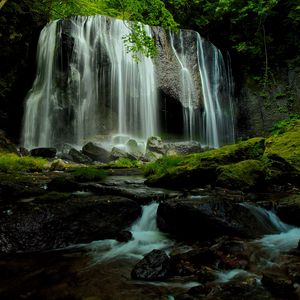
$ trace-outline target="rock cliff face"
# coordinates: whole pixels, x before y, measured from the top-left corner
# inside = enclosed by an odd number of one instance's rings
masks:
[[[300,113],[300,68],[295,68],[290,70],[284,69],[278,69],[274,77],[270,77],[264,89],[264,84],[256,81],[247,75],[240,84],[240,88],[237,91],[238,95],[237,100],[237,135],[240,137],[247,137],[265,135],[268,133],[274,122],[285,118],[289,115],[295,113]]]

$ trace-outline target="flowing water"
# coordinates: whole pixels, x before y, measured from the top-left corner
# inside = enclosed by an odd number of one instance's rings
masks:
[[[79,16],[68,19],[50,22],[41,32],[38,46],[36,78],[26,100],[22,138],[24,146],[28,148],[47,146],[58,146],[66,143],[82,145],[87,141],[102,136],[120,135],[145,140],[150,136],[160,134],[159,106],[156,67],[152,60],[142,55],[138,64],[127,51],[123,38],[132,32],[126,22],[102,16],[83,17]],[[185,137],[181,139],[196,140],[210,147],[216,147],[234,141],[234,119],[232,95],[233,84],[229,64],[226,70],[222,54],[212,44],[203,41],[199,34],[193,31],[179,31],[179,33],[170,33],[170,46],[179,65],[180,79],[179,87],[183,113]],[[192,39],[193,52],[189,51],[186,41]],[[151,28],[145,24],[144,28],[148,36],[152,35]],[[178,89],[175,78],[172,83]]]
[[[94,16],[92,17],[76,17],[63,21],[55,21],[48,24],[41,33],[38,46],[38,66],[37,77],[27,98],[25,112],[23,135],[23,142],[26,147],[51,146],[62,143],[82,144],[84,140],[97,134],[109,133],[128,134],[145,139],[158,133],[157,109],[157,92],[154,74],[154,64],[150,58],[141,56],[139,63],[133,60],[131,54],[127,52],[122,38],[129,34],[130,30],[125,22],[108,18],[103,16]],[[150,27],[144,26],[145,31],[150,35]],[[64,27],[69,27],[68,32],[64,32]],[[73,48],[68,51],[68,47]]]
[[[124,258],[131,258],[140,259],[147,253],[155,249],[167,249],[173,244],[163,233],[158,230],[156,223],[156,213],[158,206],[157,202],[143,207],[141,218],[135,222],[129,230],[132,234],[132,240],[126,243],[121,243],[115,240],[107,240],[94,242],[90,245],[95,262],[99,262]]]

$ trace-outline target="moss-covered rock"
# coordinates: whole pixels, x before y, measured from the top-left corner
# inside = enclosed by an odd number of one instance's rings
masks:
[[[288,126],[284,132],[277,135],[272,136],[266,140],[266,146],[265,155],[268,156],[276,155],[282,158],[286,161],[297,170],[300,172],[300,121],[296,121],[292,126]]]
[[[5,136],[4,132],[0,130],[0,152],[11,152],[17,154],[18,152],[16,146]]]
[[[300,211],[300,195],[298,194],[294,194],[285,197],[280,200],[276,209],[276,212],[279,217],[283,222],[296,226],[300,227],[300,217],[299,219]]]
[[[225,187],[231,189],[236,189],[248,191],[249,190],[255,190],[259,189],[264,185],[266,176],[266,168],[265,164],[261,161],[257,160],[245,160],[240,162],[219,167],[217,171],[218,171],[218,175],[216,183],[217,186]]]
[[[258,159],[262,157],[265,148],[264,143],[264,138],[257,137],[232,145],[228,145],[221,148],[193,154],[185,156],[174,156],[164,157],[150,164],[145,167],[145,174],[148,178],[147,183],[150,185],[175,186],[201,186],[213,183],[217,180],[218,175],[217,170],[220,166],[250,159]]]

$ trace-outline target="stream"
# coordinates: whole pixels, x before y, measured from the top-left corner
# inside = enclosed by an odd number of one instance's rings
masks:
[[[111,176],[107,178],[103,185],[117,190],[121,187],[126,189],[128,194],[135,193],[143,195],[144,199],[148,199],[145,195],[151,195],[154,201],[142,206],[142,216],[127,229],[132,233],[132,239],[127,242],[119,242],[113,239],[98,240],[87,244],[78,244],[55,250],[33,253],[0,254],[0,299],[71,299],[100,300],[173,299],[297,299],[297,296],[272,295],[263,288],[262,279],[264,273],[271,270],[285,268],[287,263],[296,266],[299,253],[291,258],[288,253],[297,247],[300,235],[300,229],[282,223],[275,214],[263,208],[246,203],[241,204],[249,209],[266,228],[276,229],[277,233],[265,235],[258,239],[234,240],[235,243],[239,243],[246,249],[248,264],[243,268],[223,268],[216,264],[208,266],[215,278],[205,285],[208,290],[205,297],[185,298],[188,292],[204,284],[200,279],[199,275],[181,276],[172,276],[163,281],[144,281],[131,279],[131,272],[135,264],[145,255],[154,249],[164,250],[169,255],[184,254],[201,247],[201,243],[188,243],[177,241],[159,230],[156,223],[156,214],[159,203],[162,199],[182,196],[177,192],[160,189],[154,189],[144,186],[142,176]],[[207,193],[199,190],[198,194],[189,195],[190,199],[201,201],[207,197]],[[221,243],[218,239],[215,243],[208,247],[219,249]],[[240,284],[252,288],[253,292],[241,290]],[[236,293],[237,283],[239,287],[237,298],[232,297]],[[88,197],[89,194],[80,192]]]

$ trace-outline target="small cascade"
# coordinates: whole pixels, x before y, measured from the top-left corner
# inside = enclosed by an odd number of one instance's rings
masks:
[[[288,225],[282,222],[272,211],[264,209],[264,208],[256,206],[252,204],[246,203],[241,203],[241,205],[242,205],[248,209],[255,216],[257,221],[262,227],[263,228],[265,228],[267,232],[286,232],[292,228]]]
[[[145,254],[155,249],[164,249],[170,247],[172,243],[163,233],[158,230],[156,223],[156,215],[158,204],[156,203],[143,206],[142,215],[138,221],[128,230],[132,232],[133,239],[126,243],[121,243],[114,240],[107,240],[94,242],[90,246],[92,249],[92,254],[96,262],[106,261],[121,257],[141,259]]]

